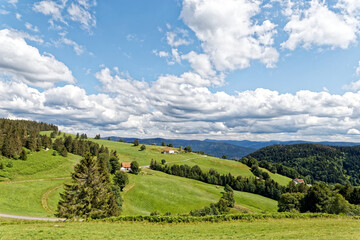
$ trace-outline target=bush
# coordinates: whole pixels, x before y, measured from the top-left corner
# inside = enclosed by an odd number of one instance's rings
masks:
[[[142,151],[146,150],[146,146],[144,145],[143,144],[140,148],[141,152]]]
[[[158,211],[156,209],[154,212],[153,210],[150,214],[150,216],[157,216],[162,214]]]

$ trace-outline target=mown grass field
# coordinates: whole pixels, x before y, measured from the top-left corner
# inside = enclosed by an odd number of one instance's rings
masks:
[[[90,222],[82,223],[78,222],[56,223],[32,223],[20,224],[20,221],[5,223],[0,221],[0,239],[4,240],[23,239],[89,239],[272,239],[276,240],[281,239],[300,239],[304,240],[311,239],[323,240],[336,239],[359,239],[360,227],[360,220],[356,220],[348,218],[338,218],[332,219],[321,218],[317,219],[277,219],[246,221],[223,222],[215,223],[169,224],[137,223],[108,223]]]

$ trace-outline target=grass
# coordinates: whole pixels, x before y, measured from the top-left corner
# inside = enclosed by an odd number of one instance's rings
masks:
[[[130,179],[130,183],[125,189],[123,196],[124,200],[123,211],[123,215],[147,215],[152,211],[157,210],[164,214],[166,212],[171,212],[172,214],[181,213],[188,213],[192,210],[198,209],[216,202],[220,199],[223,188],[215,185],[211,185],[194,180],[170,175],[163,173],[147,169],[143,171],[143,175],[129,175]],[[235,198],[238,209],[245,209],[251,212],[277,211],[277,202],[268,198],[263,197],[259,195],[248,193],[235,191]]]
[[[81,158],[80,156],[69,154],[67,158],[60,156],[52,156],[53,150],[46,151],[42,150],[39,152],[32,152],[28,157],[26,161],[18,160],[12,160],[3,158],[1,161],[5,163],[12,162],[13,166],[12,168],[4,167],[6,168],[0,171],[0,180],[12,180],[14,181],[47,178],[45,179],[53,178],[68,177],[70,172],[73,171],[73,167]]]
[[[213,157],[208,157],[204,158],[204,156],[193,153],[167,154],[161,154],[164,148],[169,148],[160,146],[146,145],[146,151],[140,151],[140,146],[134,147],[133,144],[99,139],[88,138],[88,140],[98,143],[99,145],[103,145],[107,147],[111,150],[116,150],[120,157],[120,162],[125,162],[138,161],[141,166],[146,166],[150,164],[151,158],[159,162],[163,159],[165,159],[167,163],[182,164],[186,164],[190,166],[198,165],[200,167],[204,170],[208,170],[211,168],[216,169],[219,173],[224,174],[230,173],[236,176],[254,177],[249,167],[237,161],[221,159]],[[274,174],[264,169],[263,170],[268,172],[273,180],[277,181],[280,185],[287,185],[291,179],[287,177],[278,174]],[[47,131],[42,133],[50,136],[51,132]],[[76,135],[69,134],[74,137]]]
[[[0,183],[0,213],[19,215],[31,216],[38,217],[52,217],[53,215],[49,213],[43,208],[42,203],[42,195],[50,189],[63,184],[67,179],[64,180],[47,180],[43,181],[21,182],[16,182]]]
[[[5,240],[20,239],[24,240],[29,239],[127,239],[216,239],[303,239],[316,239],[320,240],[339,239],[359,239],[360,220],[345,218],[331,219],[321,218],[319,219],[278,219],[247,221],[224,222],[216,223],[178,224],[127,223],[70,222],[64,223],[32,223],[20,224],[16,222],[4,223],[0,225],[0,239]]]
[[[80,156],[69,154],[67,158],[52,155],[53,150],[29,153],[27,161],[18,160],[2,159],[4,163],[11,161],[14,167],[0,170],[0,175],[5,182],[0,183],[0,212],[10,214],[41,217],[50,216],[56,209],[59,198],[59,193],[63,191],[62,184],[68,181],[74,165],[80,160]],[[129,174],[130,182],[123,194],[124,201],[123,210],[123,215],[137,215],[142,214],[147,215],[153,211],[177,213],[188,213],[192,210],[202,208],[218,201],[224,188],[193,180],[170,175],[143,168],[143,174],[137,176]],[[131,144],[112,141],[89,139],[107,147],[111,150],[116,150],[120,157],[120,161],[129,161],[136,160],[143,166],[149,166],[151,159],[159,161],[164,158],[169,164],[173,163],[193,165],[197,164],[205,170],[212,168],[217,169],[221,174],[230,172],[235,175],[251,176],[252,174],[247,166],[238,162],[203,156],[193,153],[169,154],[161,154],[163,147],[148,145],[146,151],[139,151],[139,147],[135,147]],[[257,195],[243,192],[235,192],[236,208],[234,213],[245,210],[252,212],[273,212],[277,210],[277,202],[273,200]],[[43,132],[43,134],[50,134],[50,132]]]

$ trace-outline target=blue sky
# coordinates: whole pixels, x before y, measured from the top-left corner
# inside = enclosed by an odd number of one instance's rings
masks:
[[[29,119],[49,122],[59,125],[64,131],[135,137],[156,137],[200,139],[296,140],[358,141],[360,133],[360,64],[360,49],[358,44],[360,32],[360,2],[356,0],[306,1],[292,0],[168,0],[144,1],[49,0],[35,1],[13,0],[0,0],[0,117]]]

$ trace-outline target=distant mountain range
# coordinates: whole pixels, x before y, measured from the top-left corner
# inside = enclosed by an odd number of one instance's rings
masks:
[[[240,159],[245,156],[256,151],[261,148],[273,145],[287,145],[309,143],[319,144],[331,146],[353,146],[360,145],[360,143],[348,142],[321,142],[299,141],[252,141],[244,140],[240,141],[232,140],[216,140],[206,139],[202,141],[200,140],[167,139],[159,138],[143,139],[137,138],[126,138],[111,136],[110,139],[114,141],[118,141],[122,138],[124,142],[132,142],[136,139],[138,139],[141,144],[149,144],[147,145],[155,144],[159,146],[163,141],[166,145],[173,144],[174,148],[189,146],[194,150],[192,151],[203,152],[212,155],[216,157],[221,157],[224,155],[229,159]],[[102,139],[109,139],[107,137]]]

